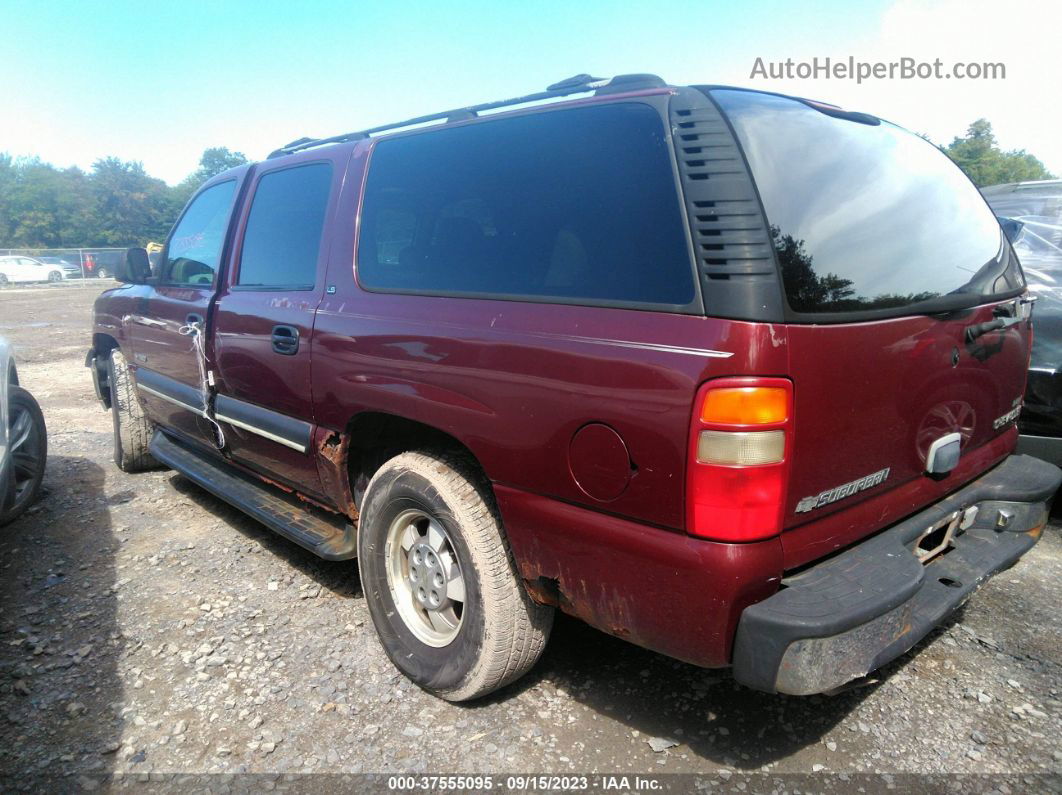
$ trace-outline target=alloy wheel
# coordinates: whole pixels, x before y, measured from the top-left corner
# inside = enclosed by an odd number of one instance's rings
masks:
[[[34,484],[40,477],[43,448],[40,429],[34,421],[32,414],[24,407],[14,403],[10,408],[9,423],[9,450],[12,482],[9,497],[11,506],[20,506],[21,502],[32,492]]]
[[[389,527],[385,549],[388,583],[392,598],[404,623],[417,639],[429,646],[442,647],[452,642],[460,630],[465,604],[465,583],[455,548],[442,523],[421,510],[407,510],[399,514]]]

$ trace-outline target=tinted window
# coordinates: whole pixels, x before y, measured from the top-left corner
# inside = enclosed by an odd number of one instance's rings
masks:
[[[259,181],[252,203],[244,235],[238,283],[244,286],[280,286],[310,288],[314,285],[322,230],[331,187],[332,166],[325,162],[267,173]]]
[[[947,157],[926,141],[890,123],[871,125],[832,117],[795,100],[751,92],[730,90],[711,92],[731,120],[750,165],[763,202],[790,306],[795,312],[814,313],[898,309],[940,296],[963,292],[988,296],[1022,287],[1023,279],[995,218],[973,185]]]
[[[366,288],[549,299],[560,301],[686,306],[695,299],[692,270],[663,123],[650,106],[627,103],[543,113],[409,135],[377,142],[369,167],[358,252],[358,279]]]
[[[217,269],[227,227],[236,183],[231,180],[213,186],[200,193],[187,208],[170,237],[162,279],[167,283],[211,286]]]

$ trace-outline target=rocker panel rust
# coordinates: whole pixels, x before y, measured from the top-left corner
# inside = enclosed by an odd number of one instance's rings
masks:
[[[318,427],[314,432],[313,448],[317,454],[318,473],[325,493],[333,497],[340,511],[356,523],[360,516],[350,486],[350,478],[348,474],[348,464],[350,444],[349,434]]]

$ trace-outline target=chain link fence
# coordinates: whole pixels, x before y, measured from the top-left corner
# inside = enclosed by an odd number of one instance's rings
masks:
[[[84,286],[99,287],[99,279],[112,281],[117,263],[124,262],[126,248],[0,248],[0,285],[20,283],[30,284],[39,282],[78,281]],[[61,274],[60,279],[55,277],[56,272]]]

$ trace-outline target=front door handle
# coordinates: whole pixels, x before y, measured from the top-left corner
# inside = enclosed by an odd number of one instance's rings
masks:
[[[203,316],[197,313],[189,313],[186,317],[186,325],[190,326],[198,323],[201,327],[204,322]]]
[[[298,329],[292,326],[284,325],[276,325],[272,331],[272,348],[274,352],[283,355],[294,355],[298,352],[299,346],[299,333]]]

